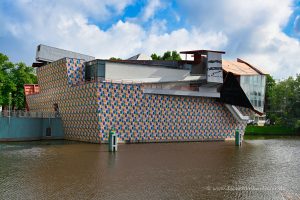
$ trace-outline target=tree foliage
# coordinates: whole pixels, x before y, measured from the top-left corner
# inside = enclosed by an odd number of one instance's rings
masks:
[[[266,101],[268,105],[266,108],[267,117],[273,121],[278,124],[289,126],[295,126],[297,129],[300,122],[300,73],[295,77],[297,78],[290,77],[285,80],[276,83],[272,77],[267,77],[266,94]]]
[[[37,78],[34,69],[25,65],[23,62],[18,63],[14,63],[10,62],[8,57],[0,52],[0,106],[8,107],[9,101],[9,94],[10,92],[12,97],[11,102],[12,104],[12,108],[17,109],[25,109],[25,105],[24,84],[33,84],[37,83]]]
[[[275,120],[272,116],[271,112],[268,111],[271,111],[271,106],[272,98],[274,95],[274,88],[276,84],[276,83],[272,76],[268,74],[266,76],[266,84],[265,101],[265,108],[266,114],[268,119],[272,119],[271,120],[273,123]]]
[[[181,60],[181,58],[179,53],[177,53],[177,51],[168,51],[164,53],[163,56],[160,56],[155,53],[154,52],[151,56],[152,60]]]
[[[120,58],[112,57],[108,59],[111,60],[113,61],[116,60],[123,60]]]

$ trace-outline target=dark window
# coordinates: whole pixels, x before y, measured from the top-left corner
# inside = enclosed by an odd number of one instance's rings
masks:
[[[105,62],[101,61],[90,61],[92,62],[87,62],[85,68],[85,80],[88,81],[100,80],[105,78]]]
[[[47,128],[46,129],[46,136],[49,137],[51,136],[51,128],[49,127]]]
[[[54,110],[56,112],[58,112],[58,104],[56,103],[53,104]]]
[[[54,103],[53,106],[55,114],[55,117],[59,117],[59,107],[57,103]]]

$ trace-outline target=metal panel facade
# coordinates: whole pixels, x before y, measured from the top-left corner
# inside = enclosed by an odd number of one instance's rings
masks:
[[[66,57],[73,58],[82,59],[86,61],[94,60],[95,58],[95,57],[78,53],[61,49],[48,46],[44,45],[40,44],[42,45],[38,45],[36,53],[36,59],[37,61],[52,62]]]
[[[207,82],[216,83],[223,83],[223,79],[222,64],[222,60],[221,53],[211,52],[207,52]]]

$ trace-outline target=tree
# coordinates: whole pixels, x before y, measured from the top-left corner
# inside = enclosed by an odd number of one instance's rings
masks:
[[[31,67],[26,66],[23,62],[15,64],[9,61],[9,58],[5,55],[1,53],[0,54],[0,106],[3,105],[1,106],[7,107],[9,103],[9,93],[12,93],[12,107],[16,109],[25,109],[25,105],[24,84],[33,84],[37,83],[37,77],[36,77],[34,69]]]
[[[268,79],[267,77],[266,97],[269,104],[269,109],[266,109],[267,117],[272,120],[276,121],[276,124],[288,126],[293,126],[298,128],[300,116],[300,75],[298,74],[296,78],[290,77],[285,80],[275,83],[269,79],[269,86],[268,83]]]
[[[265,105],[264,105],[267,118],[271,120],[271,122],[275,122],[275,117],[272,113],[271,110],[271,106],[272,98],[274,95],[274,88],[276,84],[276,83],[272,76],[268,74],[266,76],[266,84],[265,101]]]
[[[151,56],[152,60],[162,60],[161,56],[159,56],[155,53],[154,52]]]
[[[16,86],[16,90],[12,93],[12,104],[18,109],[23,109],[25,106],[24,85],[25,84],[30,84],[37,83],[37,78],[35,74],[34,75],[34,70],[32,67],[28,67],[23,63],[22,62],[20,63],[15,64],[15,68],[12,69],[12,74],[13,80]]]
[[[163,56],[160,56],[155,53],[154,52],[151,56],[152,60],[174,60],[176,61],[181,60],[180,54],[177,53],[177,51],[168,51],[164,53]]]
[[[9,103],[9,92],[15,91],[16,89],[15,85],[12,79],[11,72],[12,68],[13,70],[14,65],[13,63],[9,61],[8,57],[5,55],[0,53],[0,105],[8,105]]]
[[[111,58],[108,59],[110,60],[123,60],[120,58],[111,57]]]

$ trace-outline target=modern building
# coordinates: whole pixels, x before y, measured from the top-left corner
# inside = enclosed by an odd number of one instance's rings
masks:
[[[263,114],[263,108],[265,81],[264,73],[244,61],[231,62],[222,60],[222,51],[197,50],[180,52],[193,58],[192,60],[172,61],[138,60],[133,57],[127,60],[111,60],[99,59],[87,61],[76,58],[64,58],[51,62],[36,63],[39,88],[35,93],[26,95],[27,107],[32,111],[57,112],[61,116],[66,139],[102,143],[107,142],[109,131],[115,128],[120,142],[145,142],[222,140],[234,138],[235,131],[238,130],[243,133],[250,115],[254,113]],[[254,73],[244,72],[245,68]]]
[[[264,109],[265,101],[266,73],[254,66],[240,59],[236,59],[238,60],[234,62],[232,61],[228,61],[224,60],[222,65],[225,73],[229,72],[233,73],[240,84],[241,87],[250,101],[252,105],[259,113],[254,113],[250,117],[256,123],[259,125],[264,125],[265,119]]]

